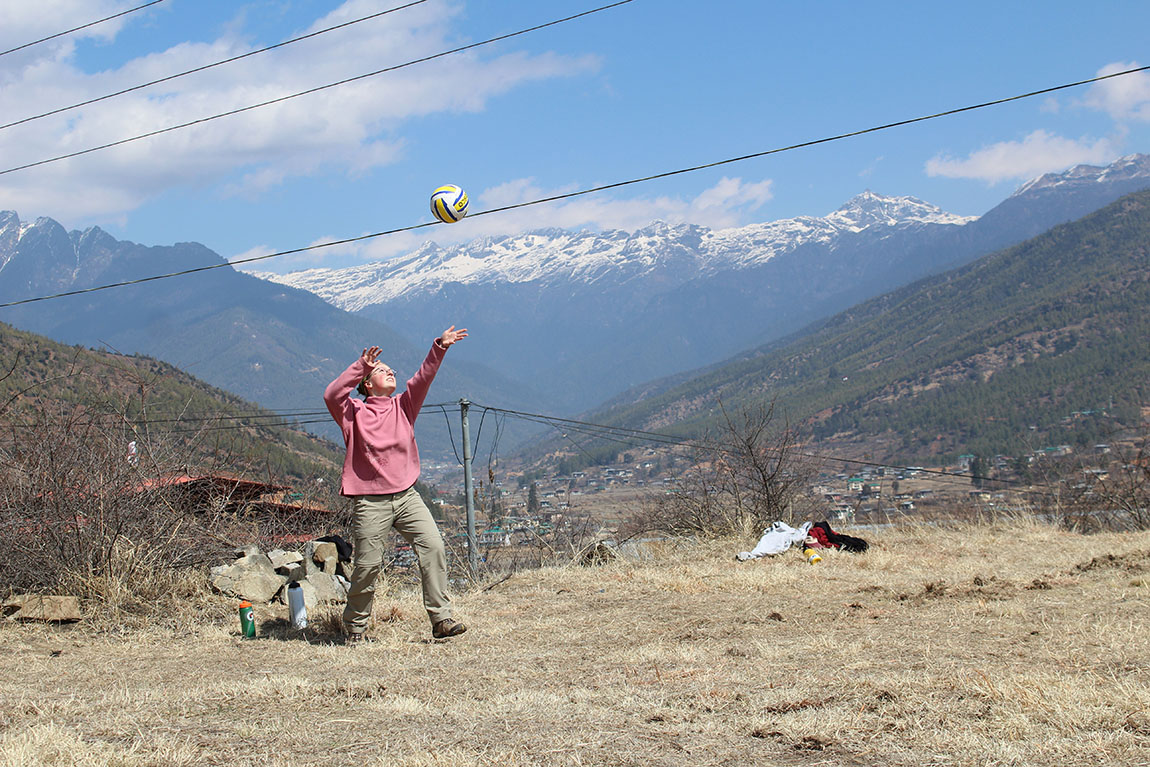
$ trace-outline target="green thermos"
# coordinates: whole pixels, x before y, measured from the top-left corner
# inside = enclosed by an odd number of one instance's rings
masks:
[[[255,627],[253,607],[251,601],[243,600],[239,606],[239,615],[242,635],[245,637],[255,637]]]

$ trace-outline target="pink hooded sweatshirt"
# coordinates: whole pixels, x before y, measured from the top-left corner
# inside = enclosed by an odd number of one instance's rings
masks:
[[[345,496],[392,494],[406,490],[414,485],[420,474],[420,463],[413,427],[427,393],[446,352],[436,339],[422,365],[398,396],[368,396],[365,401],[351,396],[370,371],[370,367],[359,358],[325,388],[324,398],[327,408],[340,427],[346,444],[346,454],[342,472],[341,493]]]

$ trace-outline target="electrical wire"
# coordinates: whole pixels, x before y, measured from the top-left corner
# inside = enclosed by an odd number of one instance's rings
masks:
[[[577,191],[471,213],[470,218],[568,199],[603,191],[694,172],[886,130],[1002,104],[1117,77],[1150,70],[1150,65],[1120,72],[1043,89],[1023,94],[890,123],[731,158],[599,186]],[[407,232],[437,225],[434,221],[404,227],[256,256],[173,272],[1,303],[0,309],[37,302],[90,293],[103,290],[134,285],[265,260]]]
[[[490,407],[495,411],[515,416],[522,419],[553,426],[557,423],[563,424],[565,428],[601,435],[608,434],[619,437],[633,436],[641,438],[648,442],[660,442],[674,446],[690,446],[701,444],[700,440],[685,438],[680,438],[667,434],[623,427],[598,424],[571,419],[500,408]]]
[[[491,473],[498,464],[498,450],[506,420],[506,414],[500,418],[500,414],[496,413],[494,423],[494,428],[495,432],[488,455],[488,469]],[[478,439],[476,445],[478,448]]]
[[[473,456],[477,454],[483,427],[488,410],[484,408],[474,442],[474,444],[471,449],[471,453]]]
[[[238,424],[223,426],[206,426],[184,429],[164,429],[163,434],[170,434],[203,433],[257,428],[262,427],[266,428],[277,427],[288,427],[331,422],[330,415],[326,418],[306,420],[301,420],[288,424],[262,424],[258,425]]]
[[[494,407],[472,403],[473,407],[483,410],[473,452],[477,452],[484,421],[488,411],[495,413],[496,433],[491,452],[493,457],[502,432],[499,416],[516,418],[529,422],[550,426],[590,459],[595,457],[569,435],[571,431],[633,448],[641,444],[656,444],[668,447],[684,447],[703,452],[737,455],[740,451],[710,440],[674,437],[666,434]],[[162,434],[194,434],[258,428],[288,428],[330,422],[330,416],[326,411],[299,411],[301,416],[323,414],[322,418],[308,418],[282,423],[245,423],[165,429]],[[167,423],[184,424],[280,416],[274,414],[249,416],[231,414],[211,417],[189,417],[166,419],[151,418],[138,423],[111,415],[106,421],[89,421],[75,426],[92,426],[111,425],[124,421],[133,426]],[[794,455],[826,462],[877,468],[904,470],[903,466],[795,450]],[[918,471],[942,482],[969,484],[971,475],[916,466]],[[447,415],[448,402],[423,406],[420,412],[438,409],[443,412],[449,437],[457,463],[462,464],[454,440],[454,434]],[[1006,485],[1033,486],[1018,481],[987,477],[983,481]],[[14,427],[37,428],[36,424],[10,423]],[[782,452],[779,448],[767,447],[767,452]]]
[[[545,23],[399,64],[255,104],[231,110],[206,117],[148,132],[128,138],[30,163],[0,171],[3,175],[84,155],[227,117],[265,107],[394,71],[526,34],[630,3],[635,0],[619,0],[614,3]]]
[[[593,455],[571,437],[568,432],[574,431],[628,447],[636,447],[638,442],[645,442],[671,446],[687,447],[693,450],[730,455],[738,455],[739,451],[713,442],[685,439],[660,439],[668,435],[619,428],[532,414],[518,414],[520,418],[536,423],[549,424],[574,446],[589,458],[594,459]],[[901,466],[862,461],[799,451],[795,451],[795,455],[829,462],[837,461],[849,464],[859,464],[873,467],[903,469]],[[934,475],[936,480],[950,484],[968,484],[972,478],[968,475],[923,468],[922,472]],[[630,432],[634,435],[631,440],[619,439],[605,435],[621,432]],[[986,478],[987,482],[1018,484],[1009,480]],[[555,424],[549,421],[562,421],[562,428]],[[580,427],[602,427],[597,429]]]
[[[625,436],[650,443],[691,448],[711,452],[734,454],[739,452],[713,441],[685,438],[675,438],[666,434],[600,424],[480,405],[476,405],[528,421],[552,426],[562,433],[563,429],[574,430],[620,444],[631,444],[620,438]],[[795,450],[795,455],[817,460],[877,468],[906,469],[901,466]],[[939,477],[959,478],[969,482],[971,475],[924,468],[920,469],[921,473]],[[1025,484],[1013,480],[986,478],[987,482],[1021,485]],[[767,448],[768,451],[778,451],[778,448]],[[575,445],[582,450],[590,456],[581,446]],[[561,434],[570,440],[567,434]],[[556,424],[563,424],[562,429]]]
[[[370,20],[424,3],[429,0],[415,0],[406,4],[348,21],[272,45],[147,82],[101,96],[1,125],[0,130],[5,129],[96,103],[206,70],[283,47],[327,33]]]
[[[142,5],[63,31],[4,51],[0,51],[0,57],[45,42],[109,21],[158,4],[165,0],[153,0]]]
[[[453,431],[450,424],[445,406],[438,406],[443,412],[453,452],[458,464],[462,466],[463,462],[459,455],[458,451],[454,442],[454,438]]]
[[[215,413],[173,416],[158,415],[134,418],[112,413],[82,422],[74,422],[75,427],[98,426],[105,426],[125,423],[138,425],[149,424],[182,423],[186,424],[225,421],[263,421],[275,419],[285,420],[284,424],[240,424],[250,426],[290,426],[299,423],[321,423],[330,421],[331,417],[326,409],[296,409],[278,410],[272,409],[259,412]],[[443,409],[446,416],[446,406],[454,403],[422,405],[420,413]],[[40,428],[40,424],[20,423],[11,423],[7,425],[19,428]],[[291,421],[289,419],[316,417],[317,420]]]

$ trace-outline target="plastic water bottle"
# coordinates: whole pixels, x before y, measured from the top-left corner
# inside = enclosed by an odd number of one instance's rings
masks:
[[[812,565],[822,561],[822,559],[815,549],[811,548],[807,548],[802,551],[807,560]]]
[[[291,624],[294,630],[304,629],[307,625],[307,620],[306,607],[303,590],[299,582],[292,582],[287,586],[288,603],[289,607]]]
[[[239,614],[242,636],[247,637],[255,637],[255,632],[254,611],[251,601],[243,600],[239,606]]]

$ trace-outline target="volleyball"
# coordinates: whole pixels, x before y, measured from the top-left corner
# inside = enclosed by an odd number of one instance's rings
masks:
[[[444,223],[453,223],[459,221],[467,214],[469,202],[466,192],[460,186],[449,184],[436,188],[431,197],[431,211],[436,219]]]

